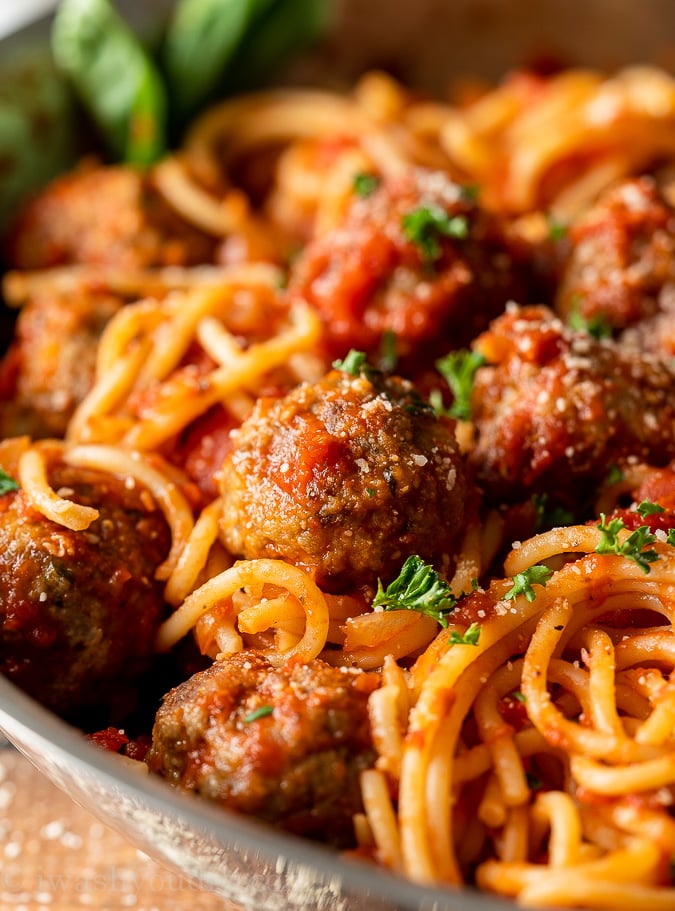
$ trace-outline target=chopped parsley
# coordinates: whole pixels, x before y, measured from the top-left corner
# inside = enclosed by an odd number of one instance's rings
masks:
[[[436,361],[436,367],[448,384],[454,396],[454,400],[447,413],[451,416],[461,420],[470,420],[472,415],[471,400],[475,376],[478,369],[486,363],[486,359],[482,354],[463,349],[451,352],[442,358]]]
[[[457,630],[451,630],[449,641],[452,645],[458,644],[476,646],[478,645],[482,629],[482,626],[473,621],[463,634],[458,633]]]
[[[578,301],[570,312],[568,320],[569,327],[574,331],[585,332],[597,340],[609,338],[612,336],[612,327],[603,314],[599,314],[589,317],[585,317],[581,312]]]
[[[351,349],[344,359],[338,359],[332,362],[332,367],[356,377],[363,374],[367,376],[374,372],[374,368],[369,365],[367,361],[367,357],[364,352],[353,349]]]
[[[522,594],[528,602],[533,602],[537,596],[532,586],[535,584],[545,587],[552,574],[552,570],[543,565],[537,564],[514,576],[512,588],[504,595],[504,600],[511,600]]]
[[[381,580],[378,579],[377,591],[372,604],[373,608],[381,607],[385,610],[394,610],[401,609],[412,610],[433,618],[444,628],[448,627],[447,615],[455,609],[457,601],[449,586],[430,565],[425,563],[418,555],[411,555],[406,560],[398,577],[384,589]]]
[[[529,789],[533,791],[541,790],[543,787],[543,782],[537,776],[530,772],[526,772],[526,778]]]
[[[547,219],[548,225],[548,236],[551,241],[559,241],[563,239],[567,236],[568,230],[567,224],[561,221],[550,212]]]
[[[440,238],[464,239],[468,236],[469,228],[467,217],[461,214],[451,216],[443,209],[437,206],[430,205],[420,207],[409,212],[402,217],[402,227],[406,239],[417,246],[421,253],[424,260],[428,262],[433,262],[439,258],[442,251],[440,243]]]
[[[333,368],[355,377],[362,376],[379,389],[383,386],[384,375],[381,369],[368,362],[366,353],[351,348],[345,358],[332,361]],[[415,408],[417,412],[431,413],[433,410],[429,404],[423,400],[419,393],[411,391],[409,396],[410,402],[409,408]]]
[[[549,528],[556,528],[571,525],[575,519],[573,513],[561,506],[549,506],[549,499],[548,494],[543,494],[533,494],[532,501],[535,509],[536,519],[536,530],[539,531]]]
[[[461,186],[461,199],[467,202],[476,202],[480,195],[481,189],[479,184],[467,184]]]
[[[636,510],[639,513],[641,517],[645,518],[650,515],[659,514],[665,512],[664,507],[654,502],[644,500],[639,504],[637,505]]]
[[[374,173],[361,173],[355,174],[353,185],[354,192],[359,196],[365,198],[371,195],[377,190],[381,183],[381,178]]]
[[[0,467],[0,495],[15,491],[19,489],[19,484]]]
[[[609,468],[606,479],[606,485],[613,485],[623,481],[625,476],[623,471],[616,463],[612,463]]]
[[[273,713],[274,709],[272,705],[262,705],[244,717],[243,721],[246,725],[259,719],[270,715]]]
[[[527,700],[526,696],[519,690],[515,690],[509,695],[512,699],[521,703],[526,704]]]
[[[645,550],[646,547],[656,541],[656,536],[652,534],[649,526],[640,526],[627,537],[622,543],[619,539],[619,534],[626,526],[622,519],[615,518],[608,521],[606,515],[601,513],[601,520],[597,526],[601,533],[601,539],[596,548],[596,552],[600,554],[614,554],[625,557],[634,562],[647,574],[650,570],[649,564],[657,560],[659,555],[652,549]]]
[[[396,367],[398,361],[397,338],[396,333],[391,330],[385,330],[381,337],[378,361],[381,370],[386,373],[392,373]]]
[[[438,417],[448,415],[448,411],[445,407],[441,391],[437,388],[430,390],[428,402]]]
[[[668,530],[667,539],[667,543],[672,546],[675,546],[675,528],[671,528]]]

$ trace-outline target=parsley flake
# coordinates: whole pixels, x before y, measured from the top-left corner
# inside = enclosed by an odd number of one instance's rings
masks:
[[[381,337],[378,361],[380,369],[386,373],[393,373],[398,361],[397,338],[396,333],[391,330],[385,330]]]
[[[472,413],[471,400],[476,372],[488,361],[482,354],[468,350],[462,349],[450,353],[436,361],[436,367],[448,384],[454,396],[454,400],[448,411],[449,415],[458,419],[467,421],[471,419]]]
[[[526,772],[526,778],[529,789],[535,791],[543,789],[543,782],[537,776],[530,772]]]
[[[463,634],[459,633],[456,629],[451,631],[449,641],[453,645],[458,644],[476,646],[478,645],[482,629],[482,626],[473,621]]]
[[[395,610],[400,609],[413,610],[433,618],[444,628],[448,627],[447,615],[455,609],[457,601],[449,586],[430,565],[425,563],[418,555],[411,555],[406,560],[398,577],[384,589],[381,580],[378,579],[377,591],[372,604],[373,608],[381,607],[385,610]]]
[[[451,216],[443,209],[437,206],[430,205],[420,207],[402,216],[402,226],[405,238],[418,247],[424,260],[432,263],[440,257],[442,250],[439,239],[443,237],[455,239],[464,239],[468,236],[469,228],[467,217],[461,214]]]
[[[538,564],[528,568],[524,571],[513,576],[513,587],[503,596],[505,600],[511,600],[522,594],[528,602],[533,602],[537,596],[532,586],[535,584],[545,587],[552,574],[552,570],[542,564]]]
[[[609,468],[605,482],[608,485],[613,485],[619,483],[624,480],[625,475],[621,468],[616,463],[612,463]]]
[[[667,539],[667,543],[672,546],[675,546],[675,528],[671,528],[668,530]]]
[[[272,705],[262,705],[244,717],[243,721],[246,725],[259,719],[270,715],[273,713],[274,709]]]
[[[550,240],[554,242],[562,240],[567,236],[568,230],[567,224],[561,221],[551,213],[548,214],[548,235]]]
[[[644,500],[639,504],[637,505],[636,510],[639,513],[641,517],[645,518],[650,515],[659,514],[665,512],[664,507],[654,502]]]
[[[543,494],[533,494],[532,501],[535,509],[536,521],[536,530],[541,531],[548,528],[556,528],[566,526],[573,524],[574,516],[572,512],[561,506],[549,506],[549,495],[545,493]]]
[[[584,317],[578,305],[569,313],[568,324],[572,330],[580,332],[585,332],[597,340],[606,339],[612,337],[612,327],[603,314],[599,314],[589,317]]]
[[[512,699],[521,703],[526,704],[527,700],[526,696],[519,690],[515,690],[509,695]]]
[[[465,184],[467,185],[462,185],[460,191],[462,200],[469,202],[474,202],[478,200],[481,192],[481,188],[479,184]]]
[[[0,467],[0,495],[15,491],[19,489],[19,484]]]
[[[366,353],[351,348],[344,359],[337,359],[332,362],[333,368],[349,374],[355,377],[362,375],[370,377],[377,372],[374,367],[368,364]]]
[[[361,197],[366,198],[374,193],[379,187],[381,183],[381,178],[375,174],[371,173],[359,173],[355,175],[353,185],[354,192]]]
[[[657,560],[659,556],[654,549],[644,550],[644,548],[656,541],[656,536],[652,534],[649,526],[640,526],[627,537],[622,543],[619,539],[619,534],[626,526],[622,519],[615,518],[608,521],[606,515],[601,513],[601,520],[597,526],[601,533],[601,539],[596,548],[596,552],[600,554],[614,554],[625,557],[636,563],[646,575],[650,571],[649,564]]]

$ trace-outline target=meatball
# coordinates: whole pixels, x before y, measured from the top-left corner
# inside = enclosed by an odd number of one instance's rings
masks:
[[[663,310],[652,317],[644,319],[624,330],[618,339],[622,347],[632,348],[637,351],[650,352],[663,359],[670,359],[675,358],[675,295],[671,300],[669,299]]]
[[[121,481],[104,473],[56,465],[49,471],[52,486],[77,503],[98,508],[100,515],[85,531],[74,532],[49,520],[32,508],[21,490],[0,495],[0,671],[47,706],[72,719],[83,706],[112,706],[124,681],[129,681],[144,668],[153,649],[156,631],[165,613],[161,589],[153,578],[155,570],[169,549],[169,531],[162,514],[148,503],[147,492],[129,488]]]
[[[407,361],[429,358],[466,344],[502,310],[509,299],[526,300],[524,273],[496,217],[482,210],[469,190],[453,183],[445,173],[413,168],[400,178],[385,182],[367,198],[355,197],[342,225],[317,237],[306,249],[293,268],[289,280],[289,295],[309,301],[324,318],[329,354],[342,356],[351,347],[370,352],[377,352],[386,333],[394,333],[398,355]]]
[[[556,309],[565,318],[575,311],[588,321],[600,318],[611,328],[620,329],[653,316],[665,306],[675,307],[675,211],[659,190],[654,179],[647,176],[623,182],[604,193],[593,207],[569,229],[568,236],[570,251],[564,266],[556,299]]]
[[[0,367],[4,382],[0,381],[0,438],[27,434],[35,438],[49,436],[64,437],[71,415],[93,385],[97,343],[107,323],[122,305],[122,301],[113,295],[82,289],[70,294],[42,294],[31,299],[22,310],[17,321],[15,338]]]
[[[37,269],[72,263],[82,263],[127,269],[196,264],[212,260],[216,242],[184,222],[169,206],[152,185],[152,177],[124,166],[93,166],[87,164],[57,179],[25,207],[10,235],[7,261],[16,268]]]
[[[234,434],[234,447],[225,460],[219,479],[223,503],[222,534],[233,553],[249,558],[277,557],[312,569],[319,584],[338,590],[373,582],[377,576],[395,576],[405,558],[414,552],[427,561],[447,566],[463,525],[467,484],[451,421],[439,419],[406,380],[366,371],[355,376],[336,369],[315,384],[303,383],[281,399],[260,399],[252,414]]]
[[[331,667],[320,660],[275,669],[265,658],[251,651],[220,659],[171,691],[158,711],[153,731],[153,743],[146,760],[151,770],[177,786],[195,792],[230,809],[265,820],[295,834],[315,837],[344,848],[353,842],[352,815],[362,810],[358,774],[375,762],[367,710],[368,694],[377,686],[377,678],[358,670]]]
[[[661,465],[675,456],[675,374],[669,365],[652,356],[629,351],[608,340],[599,341],[586,332],[573,332],[544,307],[520,308],[513,306],[476,340],[475,348],[492,363],[476,372],[472,405],[478,440],[470,458],[480,482],[492,498],[514,500],[536,492],[566,494],[575,502],[607,474],[608,465],[631,457]]]

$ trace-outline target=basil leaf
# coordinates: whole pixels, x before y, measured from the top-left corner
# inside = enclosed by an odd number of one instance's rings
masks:
[[[166,148],[166,97],[162,79],[155,65],[134,33],[107,0],[62,0],[55,16],[52,32],[52,48],[56,64],[70,79],[84,106],[89,110],[109,149],[115,157],[140,166],[150,165],[162,155]]]
[[[16,491],[19,489],[19,485],[10,475],[6,473],[2,467],[0,467],[0,495],[3,495],[7,493]]]
[[[227,74],[227,92],[237,92],[260,86],[294,55],[307,48],[320,35],[330,18],[335,5],[334,0],[274,0],[273,4],[257,25],[248,32],[241,44]]]
[[[254,25],[276,0],[180,0],[169,23],[163,51],[163,63],[177,121],[182,121],[211,96],[226,72],[227,67],[249,29],[254,32]]]

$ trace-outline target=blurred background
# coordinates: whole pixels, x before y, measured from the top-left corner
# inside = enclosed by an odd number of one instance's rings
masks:
[[[0,38],[8,34],[36,18],[46,13],[56,5],[57,0],[9,0],[0,0]]]

